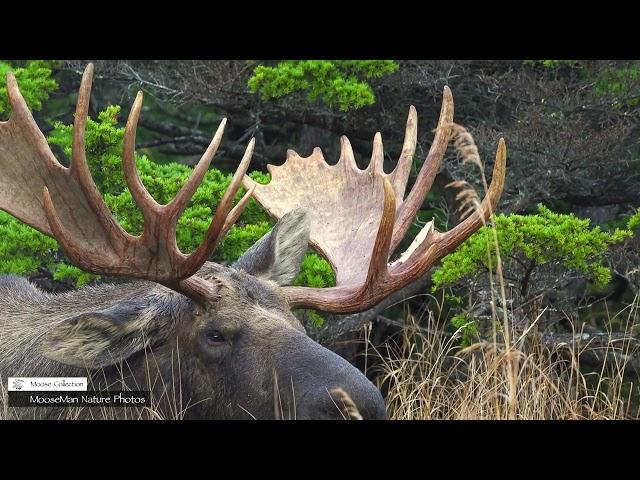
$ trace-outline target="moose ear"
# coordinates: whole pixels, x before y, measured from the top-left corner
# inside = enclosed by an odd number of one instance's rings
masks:
[[[270,232],[265,235],[248,250],[232,267],[243,270],[260,278],[274,281],[281,286],[290,285],[298,274],[303,259],[308,247],[310,228],[310,220],[308,212],[304,209],[295,209],[284,215]]]
[[[47,358],[65,364],[78,367],[99,368],[116,364],[153,343],[168,330],[159,327],[160,319],[154,319],[147,311],[125,304],[99,311],[84,313],[64,320],[46,334],[41,345],[41,352]]]

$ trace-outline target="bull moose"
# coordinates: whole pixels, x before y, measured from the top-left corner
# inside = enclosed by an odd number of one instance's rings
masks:
[[[131,109],[125,129],[122,159],[125,181],[145,220],[141,236],[130,235],[114,220],[91,176],[85,156],[85,132],[94,67],[89,63],[82,78],[75,115],[71,164],[67,168],[57,161],[23,99],[13,75],[8,73],[7,86],[12,112],[8,121],[0,123],[0,208],[57,241],[71,262],[87,272],[130,278],[127,282],[106,283],[60,294],[49,294],[16,275],[0,276],[0,377],[4,387],[8,376],[89,377],[93,384],[106,389],[150,390],[157,415],[164,417],[219,419],[277,418],[318,419],[345,418],[333,392],[346,393],[363,419],[385,419],[386,413],[382,394],[356,367],[310,338],[291,309],[304,308],[339,314],[366,310],[420,277],[435,263],[471,235],[489,218],[501,195],[505,178],[506,146],[500,139],[492,182],[478,210],[449,231],[437,232],[432,222],[426,224],[407,250],[391,262],[392,255],[408,230],[436,176],[448,146],[453,118],[453,98],[446,86],[438,126],[427,157],[409,194],[404,196],[417,143],[417,113],[410,107],[402,153],[392,174],[383,171],[383,148],[380,133],[375,134],[371,162],[365,170],[358,169],[348,138],[342,136],[340,160],[329,166],[317,147],[307,159],[290,150],[283,166],[269,166],[271,182],[262,186],[245,175],[255,146],[252,138],[200,246],[188,256],[176,244],[176,223],[204,176],[222,140],[226,118],[188,180],[170,203],[160,206],[145,189],[135,165],[135,136],[143,98],[140,91]],[[234,264],[227,266],[207,260],[253,196],[278,223]],[[330,262],[336,275],[336,287],[318,288],[291,286],[309,245]],[[20,418],[61,417],[61,408],[15,408]],[[85,416],[105,418],[104,410],[87,406]],[[247,192],[234,207],[234,198],[242,185]],[[125,409],[116,409],[116,416],[124,415]]]

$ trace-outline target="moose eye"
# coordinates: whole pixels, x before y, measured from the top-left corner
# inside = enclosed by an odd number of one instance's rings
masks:
[[[211,330],[206,333],[206,339],[208,344],[211,345],[217,345],[222,343],[226,340],[225,339],[221,332],[217,330]]]

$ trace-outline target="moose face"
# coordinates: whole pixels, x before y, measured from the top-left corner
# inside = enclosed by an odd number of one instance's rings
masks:
[[[195,315],[193,325],[184,324],[176,333],[175,339],[188,347],[193,379],[199,379],[191,385],[195,397],[201,399],[218,395],[217,401],[209,406],[210,411],[206,412],[206,401],[202,406],[201,416],[220,418],[219,404],[229,405],[223,415],[232,418],[340,419],[346,416],[339,399],[332,394],[333,389],[339,388],[348,393],[365,419],[383,419],[386,414],[381,394],[362,373],[342,358],[311,340],[280,294],[278,285],[239,271],[217,267],[216,279],[223,284],[221,299],[209,309]]]
[[[127,386],[155,384],[157,389],[171,385],[171,396],[179,390],[185,406],[184,416],[188,418],[244,418],[339,419],[347,417],[341,401],[333,392],[337,388],[347,393],[365,419],[384,418],[386,414],[381,394],[362,373],[342,358],[310,339],[299,321],[292,313],[280,288],[294,280],[307,247],[309,228],[308,216],[304,210],[294,210],[280,220],[274,229],[256,244],[231,268],[208,262],[197,272],[200,278],[218,284],[219,298],[203,307],[174,294],[155,296],[155,301],[136,295],[125,302],[100,311],[86,313],[63,322],[46,335],[42,350],[48,358],[71,365],[102,369],[97,375],[117,378],[124,371],[132,372]],[[156,398],[162,398],[162,392],[157,392]]]

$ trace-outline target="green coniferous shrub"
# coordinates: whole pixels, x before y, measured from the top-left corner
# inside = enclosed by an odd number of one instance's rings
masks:
[[[395,72],[399,67],[395,61],[373,60],[369,61],[355,60],[295,60],[279,62],[275,67],[259,65],[255,68],[253,74],[248,83],[251,91],[260,93],[262,99],[267,100],[279,98],[297,92],[305,92],[310,101],[320,100],[329,106],[338,108],[343,111],[360,108],[375,103],[375,95],[367,80],[381,77],[387,74]]]
[[[604,231],[597,227],[590,227],[590,220],[578,218],[571,214],[557,214],[542,205],[538,205],[538,214],[531,215],[505,214],[496,214],[493,218],[498,240],[499,248],[505,271],[518,262],[530,265],[532,269],[550,263],[560,264],[565,268],[582,273],[598,285],[606,285],[611,279],[611,271],[603,262],[608,247],[632,236],[630,219],[627,229],[616,229],[611,232]],[[434,289],[452,284],[466,276],[473,275],[487,269],[489,265],[496,266],[494,237],[491,226],[484,226],[468,239],[455,251],[444,258],[441,266],[435,270],[432,276]]]
[[[51,61],[35,60],[26,62],[26,66],[16,68],[7,62],[0,61],[0,98],[0,113],[3,117],[10,110],[5,79],[8,72],[13,72],[23,97],[28,106],[33,110],[40,110],[42,107],[42,102],[49,98],[49,94],[58,88],[57,82],[52,78],[52,68],[55,62]]]
[[[491,297],[486,289],[488,272],[497,275],[496,236],[503,268],[502,273],[507,290],[507,301],[514,302],[507,308],[521,317],[526,316],[527,307],[532,299],[538,298],[550,288],[565,288],[569,280],[577,274],[585,278],[593,290],[603,289],[612,280],[612,272],[606,261],[609,248],[632,237],[638,213],[628,221],[625,228],[616,228],[609,232],[590,225],[590,220],[578,218],[572,214],[559,214],[542,205],[538,205],[538,213],[533,215],[497,214],[492,219],[493,225],[485,225],[469,238],[454,252],[445,257],[440,266],[432,273],[433,291],[450,287],[466,288],[469,294],[465,295],[464,308],[462,298],[450,294],[445,296],[453,306],[454,315],[450,320],[451,325],[462,332],[461,343],[465,345],[482,332],[490,331],[486,317],[487,305],[491,303]],[[494,292],[500,298],[498,279],[494,277]],[[559,303],[572,301],[560,294]],[[476,295],[481,300],[476,304],[470,300]],[[469,308],[478,314],[477,319],[470,313]],[[464,309],[466,314],[456,313]],[[501,308],[505,307],[500,299]]]

